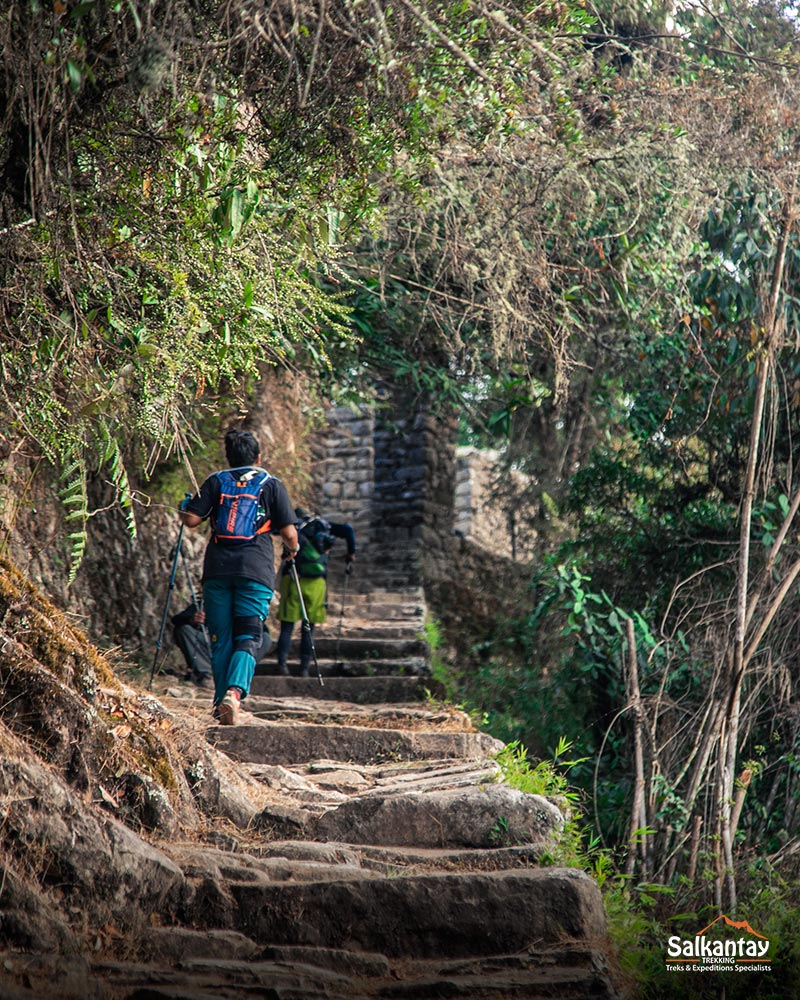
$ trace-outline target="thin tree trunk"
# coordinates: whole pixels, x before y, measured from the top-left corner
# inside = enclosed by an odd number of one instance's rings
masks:
[[[690,887],[695,879],[700,843],[700,835],[703,820],[701,816],[695,816],[692,833],[690,858],[687,875]]]
[[[800,558],[791,567],[784,579],[776,595],[764,615],[754,636],[751,640],[743,658],[743,667],[746,668],[756,651],[765,633],[793,586],[794,582],[800,571]]]
[[[633,876],[637,851],[637,842],[640,849],[643,875],[646,871],[647,863],[646,836],[644,832],[646,826],[645,797],[644,755],[642,731],[643,725],[643,718],[638,677],[638,662],[633,619],[627,618],[627,633],[628,695],[633,717],[634,764],[635,771],[634,782],[634,794],[630,822],[628,855],[626,865],[626,875]]]
[[[746,767],[741,774],[736,789],[732,810],[731,826],[734,831],[736,830],[747,790],[752,778],[752,770]]]
[[[778,301],[784,273],[787,247],[793,219],[794,189],[786,196],[782,227],[764,319],[764,343],[759,363],[740,518],[740,537],[736,605],[736,626],[726,728],[726,739],[722,745],[722,769],[719,802],[721,810],[721,835],[730,909],[733,914],[736,909],[736,884],[733,863],[733,842],[735,828],[732,822],[741,697],[745,668],[745,641],[748,616],[748,599],[751,523],[763,420],[768,381],[773,366],[778,336]]]

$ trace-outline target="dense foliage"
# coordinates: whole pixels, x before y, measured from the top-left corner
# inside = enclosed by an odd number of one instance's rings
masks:
[[[736,872],[748,886],[747,861],[762,851],[764,866],[782,863],[800,841],[797,700],[798,461],[800,261],[795,189],[800,159],[797,21],[790,4],[526,3],[513,0],[338,0],[334,3],[161,0],[17,0],[0,17],[0,243],[0,445],[4,458],[22,451],[55,474],[73,526],[73,564],[80,559],[92,510],[86,482],[99,469],[135,528],[135,496],[165,454],[190,455],[199,422],[238,395],[265,364],[303,371],[325,392],[365,392],[371,378],[403,379],[429,401],[459,411],[464,440],[500,446],[507,466],[530,474],[529,496],[509,501],[537,532],[540,559],[533,569],[528,614],[501,621],[462,651],[468,671],[450,678],[499,735],[546,754],[565,733],[582,758],[570,775],[592,795],[591,818],[629,876],[680,894],[680,908],[736,906]]]
[[[80,561],[90,509],[86,478],[97,469],[112,482],[135,530],[131,474],[149,474],[162,455],[190,453],[198,414],[233,394],[265,363],[295,366],[323,378],[355,337],[341,297],[348,289],[339,259],[344,245],[377,223],[385,175],[402,187],[408,164],[430,159],[451,136],[478,147],[501,127],[530,73],[551,71],[563,42],[544,49],[540,41],[570,26],[573,12],[553,6],[400,4],[392,8],[350,0],[330,5],[235,0],[219,5],[173,0],[158,2],[15,2],[0,20],[0,105],[3,111],[0,152],[3,229],[1,326],[3,434],[10,450],[23,437],[29,452],[43,457],[61,478],[61,494],[73,520],[73,560]]]

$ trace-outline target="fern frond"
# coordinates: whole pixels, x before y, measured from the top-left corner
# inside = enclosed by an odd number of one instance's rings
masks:
[[[110,457],[108,462],[113,484],[117,492],[117,501],[125,516],[127,527],[131,539],[136,539],[137,529],[133,500],[133,496],[124,462],[118,442],[114,439]]]
[[[68,456],[64,463],[64,467],[59,478],[60,483],[59,496],[65,511],[65,520],[79,522],[79,529],[67,535],[70,546],[69,557],[70,566],[67,587],[73,583],[84,556],[88,539],[87,524],[89,516],[87,486],[87,473],[85,460],[82,455]]]

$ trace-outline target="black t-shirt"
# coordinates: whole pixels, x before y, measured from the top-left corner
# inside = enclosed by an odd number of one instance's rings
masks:
[[[203,580],[221,578],[238,577],[256,581],[274,590],[274,550],[270,532],[256,535],[252,541],[236,544],[218,541],[212,536],[206,547],[203,568]],[[270,531],[277,532],[282,528],[295,522],[296,516],[285,488],[279,480],[270,477],[262,488],[260,496],[267,517],[271,522]],[[189,502],[185,510],[204,519],[215,515],[220,499],[220,482],[216,475],[211,475],[202,484],[199,491]]]

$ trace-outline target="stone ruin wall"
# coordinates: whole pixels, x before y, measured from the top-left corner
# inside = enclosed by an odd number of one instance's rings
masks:
[[[377,406],[357,408],[335,407],[329,410],[327,426],[315,436],[313,475],[318,511],[328,519],[351,522],[356,533],[359,556],[359,577],[363,586],[390,590],[421,586],[423,574],[423,553],[443,551],[452,532],[455,466],[455,421],[442,421],[387,389],[381,389]]]
[[[326,426],[315,437],[313,475],[318,512],[328,519],[350,522],[355,529],[359,553],[358,577],[362,588],[399,589],[420,586],[424,581],[447,579],[458,560],[453,557],[459,540],[522,561],[532,558],[535,536],[514,524],[519,496],[529,484],[524,476],[498,472],[498,453],[456,447],[457,424],[455,417],[443,419],[393,389],[380,387],[376,406],[330,408]],[[494,498],[500,480],[511,499],[501,504]]]
[[[536,532],[525,522],[526,508],[525,496],[531,485],[531,479],[520,472],[502,468],[500,452],[460,446],[456,450],[455,507],[454,528],[460,535],[482,548],[504,553],[516,561],[531,561],[536,551]]]
[[[327,425],[316,435],[313,446],[313,483],[318,500],[316,512],[328,520],[349,523],[354,527],[358,547],[368,546],[371,538],[371,509],[374,492],[374,470],[375,452],[374,441],[375,417],[371,407],[361,406],[354,410],[348,407],[332,407],[327,414]]]

